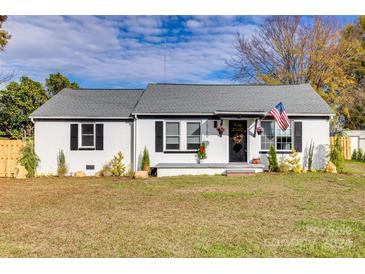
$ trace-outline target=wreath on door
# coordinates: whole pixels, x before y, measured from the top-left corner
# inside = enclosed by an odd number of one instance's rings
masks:
[[[242,142],[243,138],[243,134],[237,133],[235,133],[232,138],[234,144],[240,144]]]

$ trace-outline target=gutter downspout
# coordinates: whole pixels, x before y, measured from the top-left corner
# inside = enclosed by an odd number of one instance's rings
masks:
[[[136,114],[134,114],[134,118],[133,133],[133,171],[136,172],[137,170],[137,137],[137,122],[138,118]]]

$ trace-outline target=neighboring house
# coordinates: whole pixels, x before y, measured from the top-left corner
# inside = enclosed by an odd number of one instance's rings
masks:
[[[192,84],[149,84],[146,89],[65,89],[51,99],[30,116],[35,124],[35,146],[36,152],[41,160],[38,172],[43,174],[56,173],[57,167],[57,154],[60,149],[64,151],[70,172],[83,171],[92,176],[119,151],[123,151],[125,164],[129,169],[140,170],[142,152],[145,147],[149,150],[151,163],[154,172],[161,176],[191,174],[223,174],[229,172],[258,172],[267,167],[267,154],[270,146],[274,145],[277,149],[279,161],[294,148],[298,151],[304,164],[310,142],[315,144],[314,161],[314,168],[322,168],[326,162],[329,139],[329,120],[334,114],[328,105],[308,84],[298,85],[214,85]],[[281,131],[268,113],[279,102],[283,102],[292,125],[285,132]],[[202,164],[197,164],[196,150],[202,142],[207,143],[207,159]],[[226,130],[221,136],[217,133],[216,127],[222,123]],[[254,158],[260,158],[263,164],[250,164]],[[260,136],[256,132],[257,125],[263,127],[264,131]]]
[[[351,131],[347,131],[347,136],[349,136],[351,141],[351,152],[352,154],[354,150],[362,149],[362,151],[365,151],[365,130],[349,130]]]

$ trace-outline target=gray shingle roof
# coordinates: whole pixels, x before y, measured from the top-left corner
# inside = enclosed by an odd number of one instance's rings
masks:
[[[277,85],[273,86],[263,85],[214,85],[192,84],[149,84],[146,90],[138,89],[64,89],[31,114],[32,118],[47,117],[76,117],[102,117],[115,118],[128,117],[133,113],[203,113],[212,114],[216,112],[257,112],[262,113],[270,111],[281,100],[289,114],[334,114],[327,104],[308,84],[298,85]]]
[[[136,105],[143,92],[143,89],[64,89],[31,114],[31,117],[37,118],[38,117],[110,117],[116,118],[119,117],[129,117]]]
[[[178,84],[149,84],[147,88],[136,107],[133,113],[213,113],[217,111],[246,112],[269,112],[278,102],[282,101],[286,109],[287,113],[304,114],[334,114],[328,105],[309,84],[295,85],[210,85]]]

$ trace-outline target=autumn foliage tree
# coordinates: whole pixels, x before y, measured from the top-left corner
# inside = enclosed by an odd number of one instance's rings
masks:
[[[350,48],[351,52],[345,63],[345,71],[355,82],[351,89],[348,90],[348,95],[340,98],[339,104],[345,115],[344,123],[347,128],[354,129],[358,129],[365,128],[365,16],[360,16],[354,24],[347,25],[341,32],[341,44],[346,48]]]
[[[272,84],[293,84],[310,83],[313,87],[331,106],[338,114],[343,125],[349,125],[349,110],[353,104],[354,92],[357,81],[356,75],[348,72],[352,70],[349,62],[355,58],[358,66],[363,52],[359,47],[359,43],[352,43],[352,33],[346,40],[337,23],[333,18],[325,17],[315,17],[313,21],[305,22],[301,16],[270,16],[264,22],[252,36],[247,37],[238,33],[235,48],[235,54],[227,63],[233,68],[235,80],[241,81]],[[351,126],[355,128],[360,126],[357,122]]]

